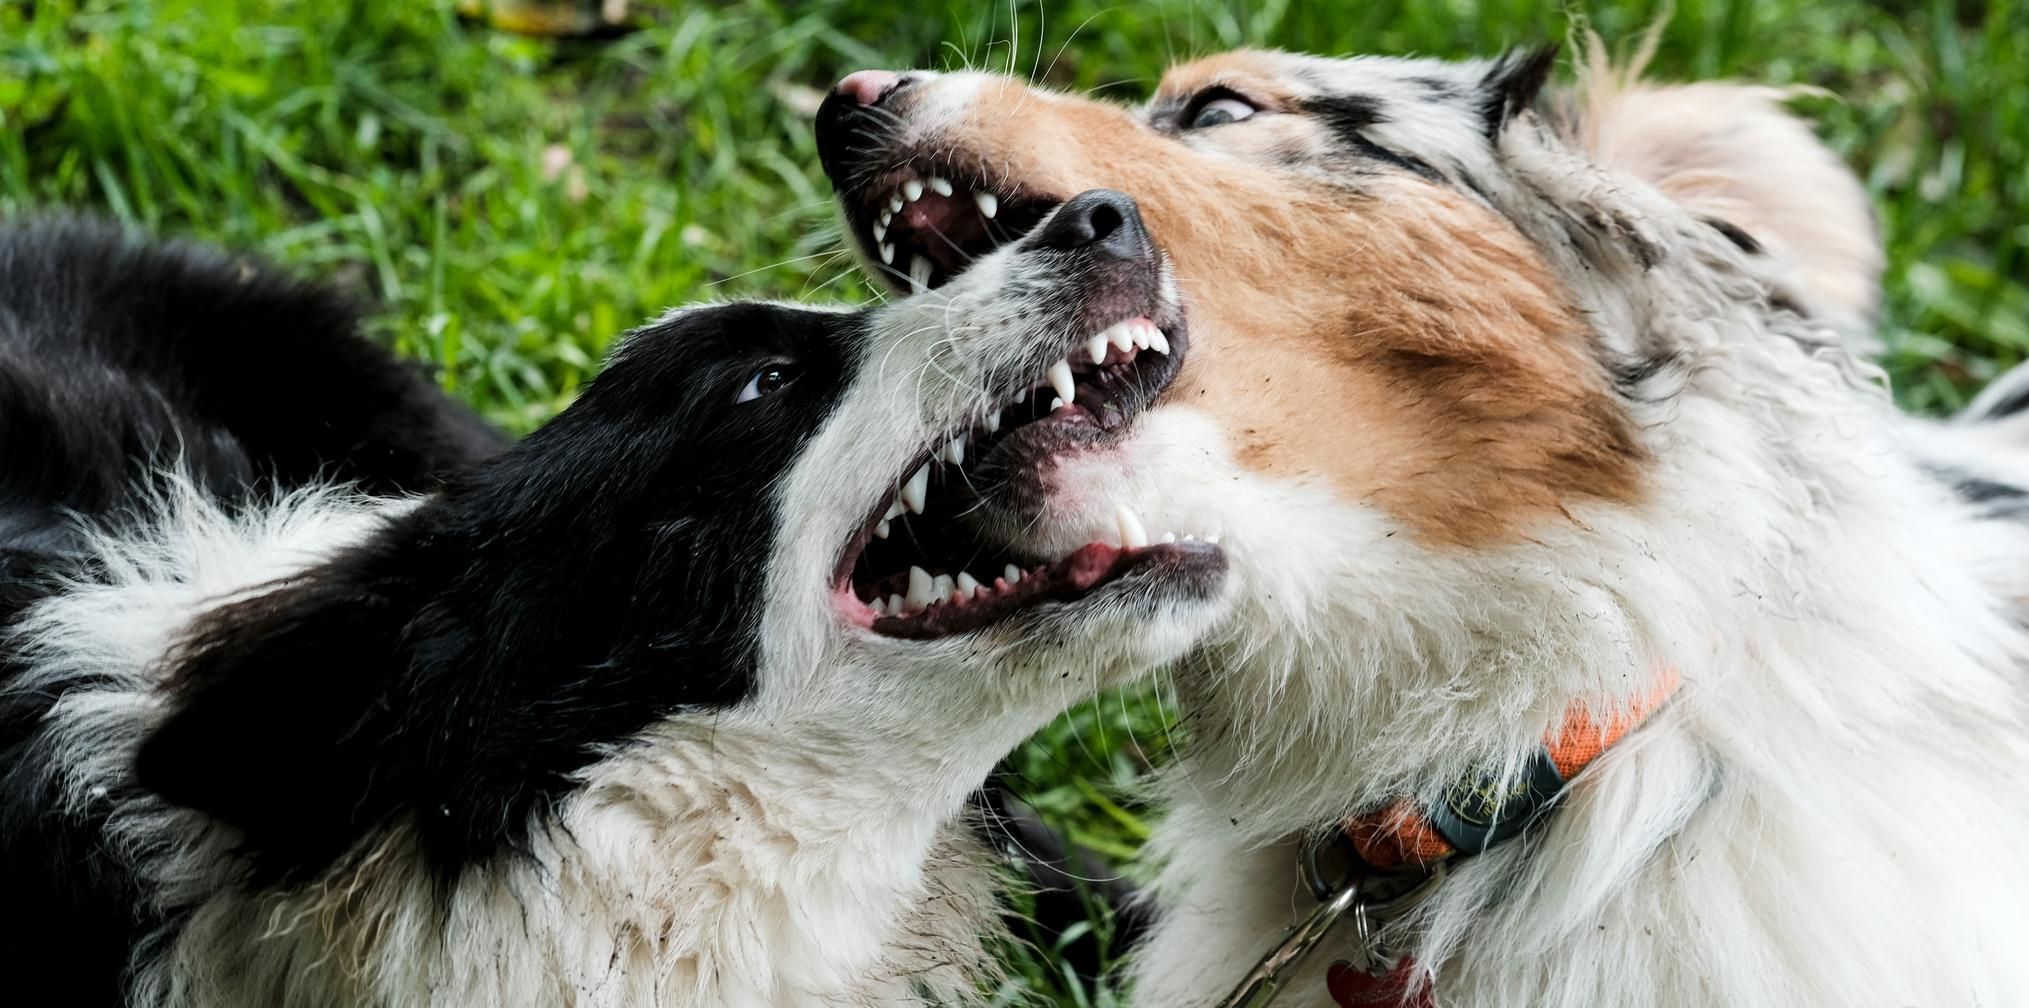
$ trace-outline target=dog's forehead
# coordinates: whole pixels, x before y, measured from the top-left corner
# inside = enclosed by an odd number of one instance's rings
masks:
[[[1470,90],[1475,64],[1430,59],[1371,56],[1323,57],[1269,50],[1241,49],[1206,57],[1176,66],[1167,71],[1148,105],[1152,109],[1176,108],[1207,88],[1224,87],[1238,91],[1257,102],[1280,106],[1313,97],[1359,95],[1372,101],[1405,104],[1456,99]]]
[[[1165,73],[1150,104],[1156,106],[1187,100],[1193,95],[1208,88],[1221,86],[1247,90],[1264,98],[1294,97],[1286,89],[1297,80],[1301,58],[1292,54],[1270,50],[1240,49],[1205,57],[1173,67]]]

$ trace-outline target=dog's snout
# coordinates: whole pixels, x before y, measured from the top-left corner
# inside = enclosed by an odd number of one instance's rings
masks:
[[[1126,259],[1146,256],[1152,247],[1136,204],[1131,197],[1113,190],[1090,190],[1068,200],[1036,231],[1035,240],[1041,246],[1063,250],[1081,249],[1116,258]]]
[[[835,88],[835,92],[863,106],[876,106],[905,81],[902,75],[891,71],[872,69],[855,71],[841,79]]]

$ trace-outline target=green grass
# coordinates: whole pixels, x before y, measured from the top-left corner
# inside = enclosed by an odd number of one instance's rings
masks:
[[[862,66],[983,64],[1128,99],[1143,95],[1171,59],[1247,43],[1316,51],[1470,55],[1567,34],[1571,8],[1557,3],[1420,0],[1009,4],[928,6],[873,0],[637,4],[646,30],[606,43],[532,41],[464,24],[431,0],[321,3],[239,0],[0,0],[0,216],[49,207],[87,208],[159,232],[195,235],[261,251],[375,299],[377,332],[404,352],[440,364],[446,385],[516,431],[529,429],[566,403],[617,332],[673,303],[754,295],[856,301],[871,296],[839,250],[807,118],[818,90]],[[1887,360],[1904,403],[1941,412],[2029,351],[2029,64],[2016,51],[2029,34],[2029,9],[2015,3],[1680,0],[1653,72],[1664,78],[1725,76],[1818,86],[1835,96],[1802,103],[1873,190],[1889,246]],[[1011,763],[1032,801],[1098,849],[1127,855],[1146,832],[1129,783],[1162,748],[1169,722],[1158,704],[1118,697],[1073,713]],[[1063,1004],[1111,1004],[1112,994],[1063,983],[1045,957],[1020,956],[1017,978]],[[1659,13],[1648,6],[1581,10],[1608,38],[1629,39]]]

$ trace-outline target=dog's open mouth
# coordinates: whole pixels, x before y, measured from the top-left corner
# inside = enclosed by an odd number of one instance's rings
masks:
[[[926,165],[893,170],[866,184],[849,206],[850,227],[884,280],[901,292],[937,288],[969,266],[976,258],[1024,235],[1064,201],[1010,185],[989,186],[972,173],[946,165]]]
[[[1131,511],[1118,510],[1114,535],[1054,558],[1026,555],[982,538],[966,519],[981,504],[983,472],[995,482],[1036,478],[1054,455],[1122,431],[1176,376],[1187,341],[1179,318],[1166,327],[1136,315],[1085,338],[1064,357],[980,409],[978,418],[941,439],[898,483],[892,498],[872,511],[860,533],[844,548],[836,574],[837,590],[858,620],[878,634],[919,640],[978,630],[1039,605],[1077,601],[1140,570],[1184,562],[1197,550],[1210,550],[1175,532],[1149,533]]]

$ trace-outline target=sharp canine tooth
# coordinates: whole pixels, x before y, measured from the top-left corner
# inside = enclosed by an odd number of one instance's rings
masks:
[[[984,429],[989,433],[995,433],[1001,428],[1001,419],[999,411],[995,411],[988,414],[983,423]]]
[[[885,539],[889,537],[891,530],[891,525],[889,520],[885,519],[875,525],[874,534],[877,538]]]
[[[1131,336],[1132,324],[1117,324],[1107,331],[1113,345],[1123,351],[1131,351],[1134,344]]]
[[[982,585],[967,572],[962,571],[956,577],[955,584],[958,592],[969,598],[975,594]]]
[[[1066,402],[1075,401],[1075,385],[1068,362],[1060,359],[1048,370],[1047,379],[1054,391]]]
[[[1031,390],[1023,389],[1016,397],[1014,401],[1017,405],[1026,403]]]
[[[910,268],[910,276],[912,284],[919,290],[928,289],[932,268],[931,264],[923,256],[913,256]]]
[[[900,212],[903,207],[905,202],[901,194],[898,193],[891,196],[888,209],[891,214]]]
[[[998,209],[998,199],[994,194],[982,191],[974,191],[973,197],[981,214],[986,218],[991,219],[996,216]]]
[[[940,195],[949,197],[953,195],[953,188],[950,182],[943,177],[934,175],[929,178],[929,189]]]
[[[872,233],[877,243],[883,243],[887,229],[885,224],[881,223],[877,223],[872,229]]]
[[[911,179],[902,184],[902,195],[909,202],[914,202],[920,200],[924,190],[923,182],[919,179]]]
[[[1116,519],[1121,538],[1122,548],[1133,549],[1145,548],[1148,544],[1147,535],[1137,517],[1126,506],[1118,506],[1116,512]]]
[[[1004,567],[1003,578],[1009,586],[1019,583],[1022,577],[1022,570],[1013,564],[1009,564]]]
[[[925,463],[910,477],[901,490],[901,500],[907,510],[919,515],[924,513],[927,493],[927,484],[929,476],[929,464]]]
[[[946,443],[943,455],[944,459],[952,465],[962,465],[965,455],[965,443],[963,435]]]
[[[890,243],[878,243],[878,248],[883,264],[892,265],[896,248]]]
[[[933,597],[934,583],[930,575],[920,567],[912,565],[909,569],[909,583],[906,604],[909,609],[920,609],[928,605]]]
[[[1169,342],[1164,334],[1157,328],[1151,327],[1148,334],[1151,346],[1163,355],[1169,355],[1171,351]]]
[[[1091,337],[1087,345],[1087,349],[1092,361],[1096,365],[1103,362],[1107,354],[1108,340],[1104,332]]]

